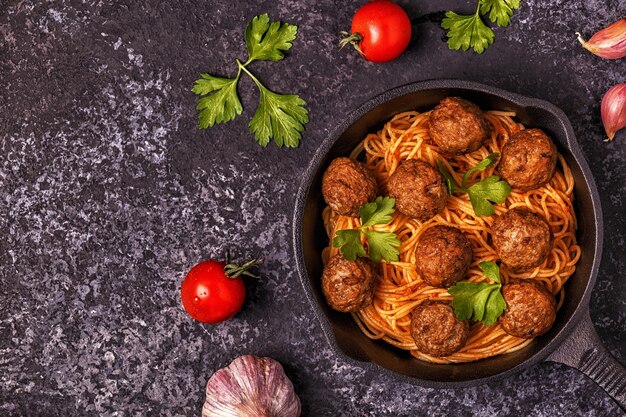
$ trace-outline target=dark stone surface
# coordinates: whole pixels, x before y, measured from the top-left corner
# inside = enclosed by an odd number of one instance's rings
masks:
[[[510,27],[496,30],[496,42],[482,55],[448,51],[438,24],[442,10],[471,8],[474,1],[399,1],[414,18],[414,36],[406,54],[386,65],[368,64],[349,51],[336,49],[338,31],[347,28],[358,3],[322,0],[263,2],[149,2],[128,0],[99,2],[2,0],[0,9],[0,414],[13,416],[96,415],[127,416],[152,415],[199,416],[207,379],[215,370],[244,352],[271,356],[281,361],[300,395],[305,415],[324,416],[477,415],[602,416],[623,414],[617,405],[595,384],[575,370],[551,362],[535,366],[500,384],[459,390],[432,390],[402,384],[344,363],[328,347],[295,277],[290,240],[290,215],[300,174],[321,140],[346,112],[373,96],[401,83],[440,77],[474,80],[553,102],[569,115],[601,191],[606,229],[603,263],[591,303],[591,317],[604,344],[623,363],[625,358],[626,241],[626,133],[621,132],[613,143],[604,143],[599,114],[599,100],[609,87],[626,79],[625,61],[604,61],[580,49],[573,32],[590,34],[626,14],[625,1],[524,0]],[[234,74],[233,59],[246,56],[241,33],[250,17],[264,12],[299,26],[299,36],[287,59],[278,63],[259,62],[250,67],[265,83],[280,92],[299,93],[308,103],[311,118],[300,149],[259,148],[246,129],[258,96],[249,78],[239,84],[245,114],[232,122],[203,132],[196,129],[195,97],[189,90],[198,73]],[[261,254],[267,259],[261,280],[248,282],[248,298],[242,313],[216,327],[193,322],[180,307],[178,288],[188,268],[208,257],[225,257],[228,249],[236,257]]]

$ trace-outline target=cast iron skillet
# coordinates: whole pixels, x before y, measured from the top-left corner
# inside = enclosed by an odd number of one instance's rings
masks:
[[[328,341],[335,351],[347,361],[367,369],[386,373],[404,381],[428,387],[460,387],[485,383],[506,377],[542,360],[556,361],[575,367],[593,379],[624,408],[626,403],[626,373],[621,365],[603,348],[590,320],[589,311],[589,298],[597,276],[602,251],[603,227],[599,195],[593,177],[576,141],[571,125],[564,113],[552,104],[472,82],[451,80],[431,80],[398,87],[372,99],[345,118],[320,146],[307,169],[298,192],[293,220],[293,238],[297,269],[306,294],[321,324]],[[583,252],[576,271],[566,286],[566,299],[551,330],[520,351],[467,364],[439,365],[426,363],[413,358],[410,354],[381,341],[373,341],[363,335],[350,315],[337,312],[328,307],[321,291],[320,279],[322,272],[321,250],[329,243],[323,227],[321,214],[324,204],[321,194],[321,176],[331,160],[339,156],[346,156],[368,132],[377,130],[394,115],[402,111],[430,109],[446,96],[459,96],[474,102],[484,109],[512,110],[516,112],[518,120],[527,126],[542,128],[552,137],[572,168],[575,179],[575,207],[579,221],[577,235]]]

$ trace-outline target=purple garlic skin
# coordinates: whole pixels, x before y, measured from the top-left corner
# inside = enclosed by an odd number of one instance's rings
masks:
[[[212,375],[207,384],[205,402],[202,409],[202,417],[300,417],[301,409],[300,401],[294,390],[293,385],[285,373],[280,363],[271,358],[246,355],[237,358],[226,367],[219,370]]]
[[[604,128],[609,140],[612,140],[617,132],[626,126],[626,84],[617,84],[608,90],[603,97],[601,105],[601,115]]]
[[[626,56],[626,18],[624,18],[599,31],[595,34],[587,41],[583,39],[581,34],[577,33],[578,39],[584,48],[596,55],[606,59],[618,59]]]

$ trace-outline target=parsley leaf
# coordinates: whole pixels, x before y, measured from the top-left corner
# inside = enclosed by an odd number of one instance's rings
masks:
[[[365,234],[368,244],[368,250],[370,259],[377,263],[381,263],[381,258],[388,262],[398,261],[399,257],[399,252],[397,249],[401,244],[395,233],[376,231],[368,229],[360,229]]]
[[[498,264],[492,261],[484,261],[479,264],[479,267],[482,271],[484,276],[494,281],[500,285],[501,281]]]
[[[199,100],[196,109],[200,110],[199,117],[199,127],[203,129],[212,126],[217,123],[224,123],[233,119],[242,112],[243,108],[237,94],[236,88],[239,77],[232,79],[213,76],[209,74],[201,74],[201,78],[196,81],[192,90],[196,94],[203,96]]]
[[[237,85],[242,71],[252,78],[259,90],[259,104],[255,113],[249,124],[249,129],[261,146],[266,147],[272,138],[278,147],[285,146],[291,148],[299,146],[304,126],[310,120],[305,101],[297,95],[275,93],[263,85],[246,66],[256,60],[266,60],[277,61],[284,58],[284,52],[290,49],[297,35],[297,26],[277,21],[271,22],[267,13],[252,19],[246,27],[245,38],[249,59],[243,64],[237,59],[238,73],[234,79],[218,77],[204,73],[195,81],[192,92],[201,96],[196,107],[199,112],[199,127],[203,129],[232,120],[244,110],[237,94]]]
[[[480,216],[492,216],[495,210],[491,203],[503,204],[510,193],[511,188],[507,182],[496,176],[490,176],[468,187],[466,185],[467,181],[472,173],[486,169],[494,165],[498,159],[500,154],[496,152],[489,155],[463,175],[461,187],[458,185],[451,174],[447,171],[441,160],[437,161],[440,171],[445,178],[450,195],[455,192],[468,193],[469,198],[475,215]]]
[[[375,201],[364,205],[360,207],[359,211],[362,223],[362,227],[366,227],[381,224],[388,224],[392,219],[392,215],[394,211],[395,199],[388,197],[377,197]]]
[[[494,208],[491,202],[500,204],[504,203],[511,190],[511,188],[507,182],[496,176],[490,176],[479,182],[470,186],[467,190],[474,212],[478,216],[490,216],[494,214]]]
[[[514,10],[519,8],[519,0],[480,0],[480,12],[485,15],[489,13],[488,18],[493,22],[502,27],[508,26],[510,19],[514,12]]]
[[[491,292],[491,294],[487,300],[485,308],[485,312],[482,320],[485,325],[491,325],[495,323],[500,315],[507,309],[507,305],[502,294],[499,289]]]
[[[361,242],[359,230],[338,230],[333,240],[333,246],[339,248],[345,259],[351,260],[355,260],[357,256],[362,257],[366,255],[365,249]]]
[[[397,248],[402,244],[395,233],[373,230],[367,228],[379,224],[388,224],[392,219],[392,215],[394,211],[395,199],[388,197],[377,197],[375,201],[363,205],[359,209],[362,224],[358,229],[350,230],[338,230],[333,240],[333,246],[339,248],[345,259],[354,260],[358,256],[362,257],[367,254],[360,240],[360,234],[363,233],[366,239],[368,248],[368,254],[371,260],[378,263],[383,259],[387,262],[393,262],[399,260],[399,251]]]
[[[200,75],[201,78],[195,81],[192,91],[196,94],[201,95],[206,95],[214,91],[219,90],[230,85],[235,80],[227,78],[213,76],[206,73]]]
[[[490,21],[495,23],[499,26],[503,27],[508,25],[515,10],[519,8],[520,4],[520,0],[478,0],[477,8],[475,13],[471,15],[460,15],[451,11],[446,12],[445,17],[442,21],[441,27],[447,31],[448,45],[451,50],[457,50],[461,49],[465,51],[471,48],[478,54],[482,53],[493,43],[495,36],[493,30],[484,23],[480,15],[487,15]]]
[[[480,54],[484,52],[488,46],[492,44],[494,40],[494,33],[491,28],[485,25],[477,11],[474,15],[460,15],[451,11],[446,12],[445,17],[442,21],[442,28],[448,30],[447,36],[448,38],[448,45],[451,50],[457,50],[461,49],[466,52],[471,47],[476,53]]]
[[[459,186],[454,178],[447,170],[440,159],[438,159],[437,164],[440,172],[444,177],[446,185],[448,189],[450,195],[462,188]]]
[[[457,283],[448,289],[448,293],[454,296],[452,304],[456,317],[460,320],[467,320],[472,317],[473,309],[473,305],[471,302],[471,298],[476,291],[482,289],[482,287],[476,287],[481,284],[478,284],[462,281]]]
[[[456,316],[460,320],[466,320],[481,321],[486,325],[493,325],[506,308],[506,304],[500,290],[502,286],[501,284],[498,266],[493,262],[488,262],[481,262],[479,266],[487,278],[493,279],[497,283],[475,283],[466,281],[460,282],[448,289],[448,293],[454,296],[452,303]]]
[[[255,79],[259,88],[260,96],[259,106],[249,124],[250,131],[254,134],[257,141],[261,146],[266,147],[270,139],[274,139],[278,147],[284,146],[291,148],[298,147],[301,137],[301,133],[304,129],[304,125],[309,121],[307,108],[305,108],[306,102],[298,96],[289,94],[285,95],[275,93],[266,88]]]
[[[249,57],[248,63],[254,60],[265,60],[278,61],[283,59],[284,55],[282,51],[288,51],[292,46],[292,41],[296,39],[297,33],[297,26],[278,21],[270,22],[269,15],[266,13],[262,15],[254,17],[249,23],[245,32],[245,39]]]
[[[485,158],[479,162],[476,166],[467,171],[463,176],[462,181],[462,187],[466,189],[466,183],[468,178],[475,172],[482,171],[494,165],[497,161],[500,155],[501,154],[497,152],[495,152],[490,154]]]

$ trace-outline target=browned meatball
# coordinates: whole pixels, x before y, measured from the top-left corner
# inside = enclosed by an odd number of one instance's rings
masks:
[[[377,195],[377,183],[374,176],[366,165],[350,158],[340,157],[333,160],[325,172],[322,179],[322,193],[327,204],[338,214],[356,217],[359,215],[359,207],[375,199]]]
[[[379,277],[378,267],[371,261],[365,258],[358,258],[354,261],[347,260],[340,254],[336,254],[325,267],[322,276],[322,289],[328,303],[333,309],[343,312],[355,312],[371,304],[373,297],[373,291]]]
[[[412,312],[411,325],[410,333],[416,344],[418,350],[423,353],[433,356],[438,357],[448,356],[462,348],[464,346],[469,334],[469,325],[467,321],[462,321],[457,319],[449,302],[428,300],[419,304]]]
[[[513,134],[505,144],[502,149],[500,160],[496,168],[496,174],[508,182],[513,189],[520,191],[526,191],[535,189],[549,182],[555,171],[557,159],[557,150],[552,140],[541,129],[526,129]]]
[[[474,151],[480,148],[488,137],[490,132],[489,127],[483,113],[478,106],[466,100],[456,97],[445,98],[430,112],[430,135],[432,139],[444,152],[457,155],[464,154]]]
[[[388,187],[389,195],[396,199],[396,208],[402,213],[421,221],[426,221],[442,211],[447,201],[448,193],[442,175],[427,163],[416,159],[410,159],[402,162],[390,177],[388,183]]]
[[[513,270],[522,270],[537,267],[546,259],[552,248],[553,239],[549,224],[543,216],[523,207],[519,207],[510,210],[497,218],[491,227],[493,243],[500,258],[505,264]]]
[[[420,237],[415,250],[417,271],[425,282],[432,286],[446,288],[463,279],[471,263],[473,254],[470,242],[466,236],[457,228],[441,225],[437,225],[424,232]]]
[[[513,336],[529,339],[541,335],[548,331],[555,321],[556,317],[556,301],[553,295],[539,282],[529,279],[527,280],[513,280],[508,284],[503,286],[502,291],[507,307],[503,314],[499,318],[499,322],[505,332]]]

